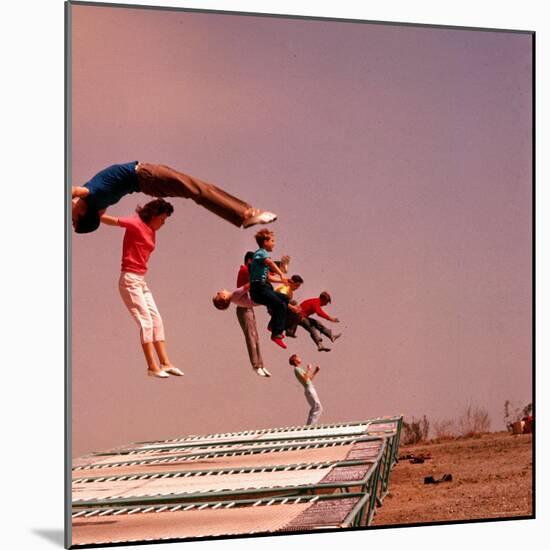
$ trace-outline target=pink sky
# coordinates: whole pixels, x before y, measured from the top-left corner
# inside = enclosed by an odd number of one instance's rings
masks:
[[[137,440],[304,423],[308,405],[286,361],[293,351],[322,367],[316,385],[325,409],[322,421],[344,421],[389,414],[427,415],[430,420],[457,419],[468,405],[487,407],[496,430],[503,427],[503,404],[507,398],[522,406],[531,400],[531,200],[531,37],[526,34],[463,31],[365,24],[83,6],[73,6],[72,183],[78,185],[109,164],[134,160],[164,163],[214,183],[260,207],[277,211],[275,255],[291,254],[291,273],[300,273],[306,282],[297,298],[309,298],[326,289],[334,296],[329,311],[341,318],[344,335],[329,353],[319,354],[303,330],[285,353],[268,341],[266,311],[257,312],[265,362],[274,376],[268,380],[253,375],[234,310],[219,312],[212,307],[210,297],[219,288],[232,286],[244,252],[254,248],[254,230],[239,230],[187,200],[173,199],[175,213],[159,233],[147,278],[165,322],[169,354],[187,376],[164,381],[147,378],[136,326],[122,303],[117,288],[123,230],[109,227],[73,238],[73,455]],[[127,215],[148,198],[132,195],[109,209],[111,215]]]

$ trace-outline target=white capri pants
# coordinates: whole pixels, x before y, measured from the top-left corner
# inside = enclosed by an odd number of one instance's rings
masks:
[[[140,328],[140,338],[142,344],[165,340],[163,322],[153,298],[152,294],[147,285],[143,275],[122,271],[119,280],[119,290],[122,298],[130,313],[137,323]]]
[[[310,405],[310,409],[307,420],[307,425],[316,424],[318,421],[320,416],[323,411],[323,408],[313,383],[311,383],[305,386],[305,395],[309,405]]]

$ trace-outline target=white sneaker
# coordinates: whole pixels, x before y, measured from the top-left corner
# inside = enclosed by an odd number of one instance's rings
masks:
[[[271,373],[264,367],[263,367],[260,369],[264,372],[264,376],[269,377],[271,377]]]
[[[169,375],[165,372],[163,370],[157,371],[149,370],[148,368],[147,373],[147,375],[150,376],[160,378],[169,378]]]
[[[257,210],[252,212],[252,215],[247,218],[243,223],[243,227],[247,228],[257,224],[265,224],[273,222],[277,219],[277,215],[273,213],[268,211]]]
[[[163,372],[176,376],[183,376],[184,374],[179,368],[175,367],[171,366],[173,367],[165,367],[167,368],[162,367]]]

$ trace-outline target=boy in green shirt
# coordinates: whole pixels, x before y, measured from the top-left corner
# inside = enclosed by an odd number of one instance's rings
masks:
[[[294,367],[294,373],[299,382],[304,388],[304,392],[310,408],[306,424],[309,425],[316,424],[323,410],[322,406],[313,383],[313,378],[317,375],[320,370],[320,366],[316,366],[313,370],[311,364],[308,364],[306,368],[300,366],[301,364],[301,359],[297,354],[293,354],[289,359],[289,364]]]

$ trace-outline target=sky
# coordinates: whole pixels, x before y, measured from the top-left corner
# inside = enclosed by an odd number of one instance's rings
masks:
[[[285,352],[268,340],[266,311],[257,310],[263,357],[274,377],[266,379],[253,375],[234,310],[214,310],[210,298],[219,288],[232,288],[244,253],[255,248],[254,229],[239,230],[188,200],[172,199],[176,211],[159,232],[147,279],[165,323],[169,355],[186,377],[159,381],[146,376],[138,332],[117,291],[123,229],[108,227],[72,238],[72,314],[73,456],[139,440],[305,423],[308,406],[287,362],[291,352],[322,368],[315,383],[324,408],[322,422],[355,420],[384,415],[427,416],[432,423],[460,417],[468,406],[486,408],[494,429],[502,429],[505,400],[522,406],[531,401],[532,287],[532,81],[531,36],[526,34],[88,6],[72,6],[71,183],[80,186],[107,165],[134,160],[162,163],[209,181],[257,206],[277,212],[275,255],[290,254],[290,273],[299,273],[306,281],[296,298],[306,299],[328,289],[334,298],[327,310],[342,320],[336,328],[344,333],[329,353],[319,353],[304,330]],[[110,215],[129,215],[149,198],[132,194],[109,209]]]

